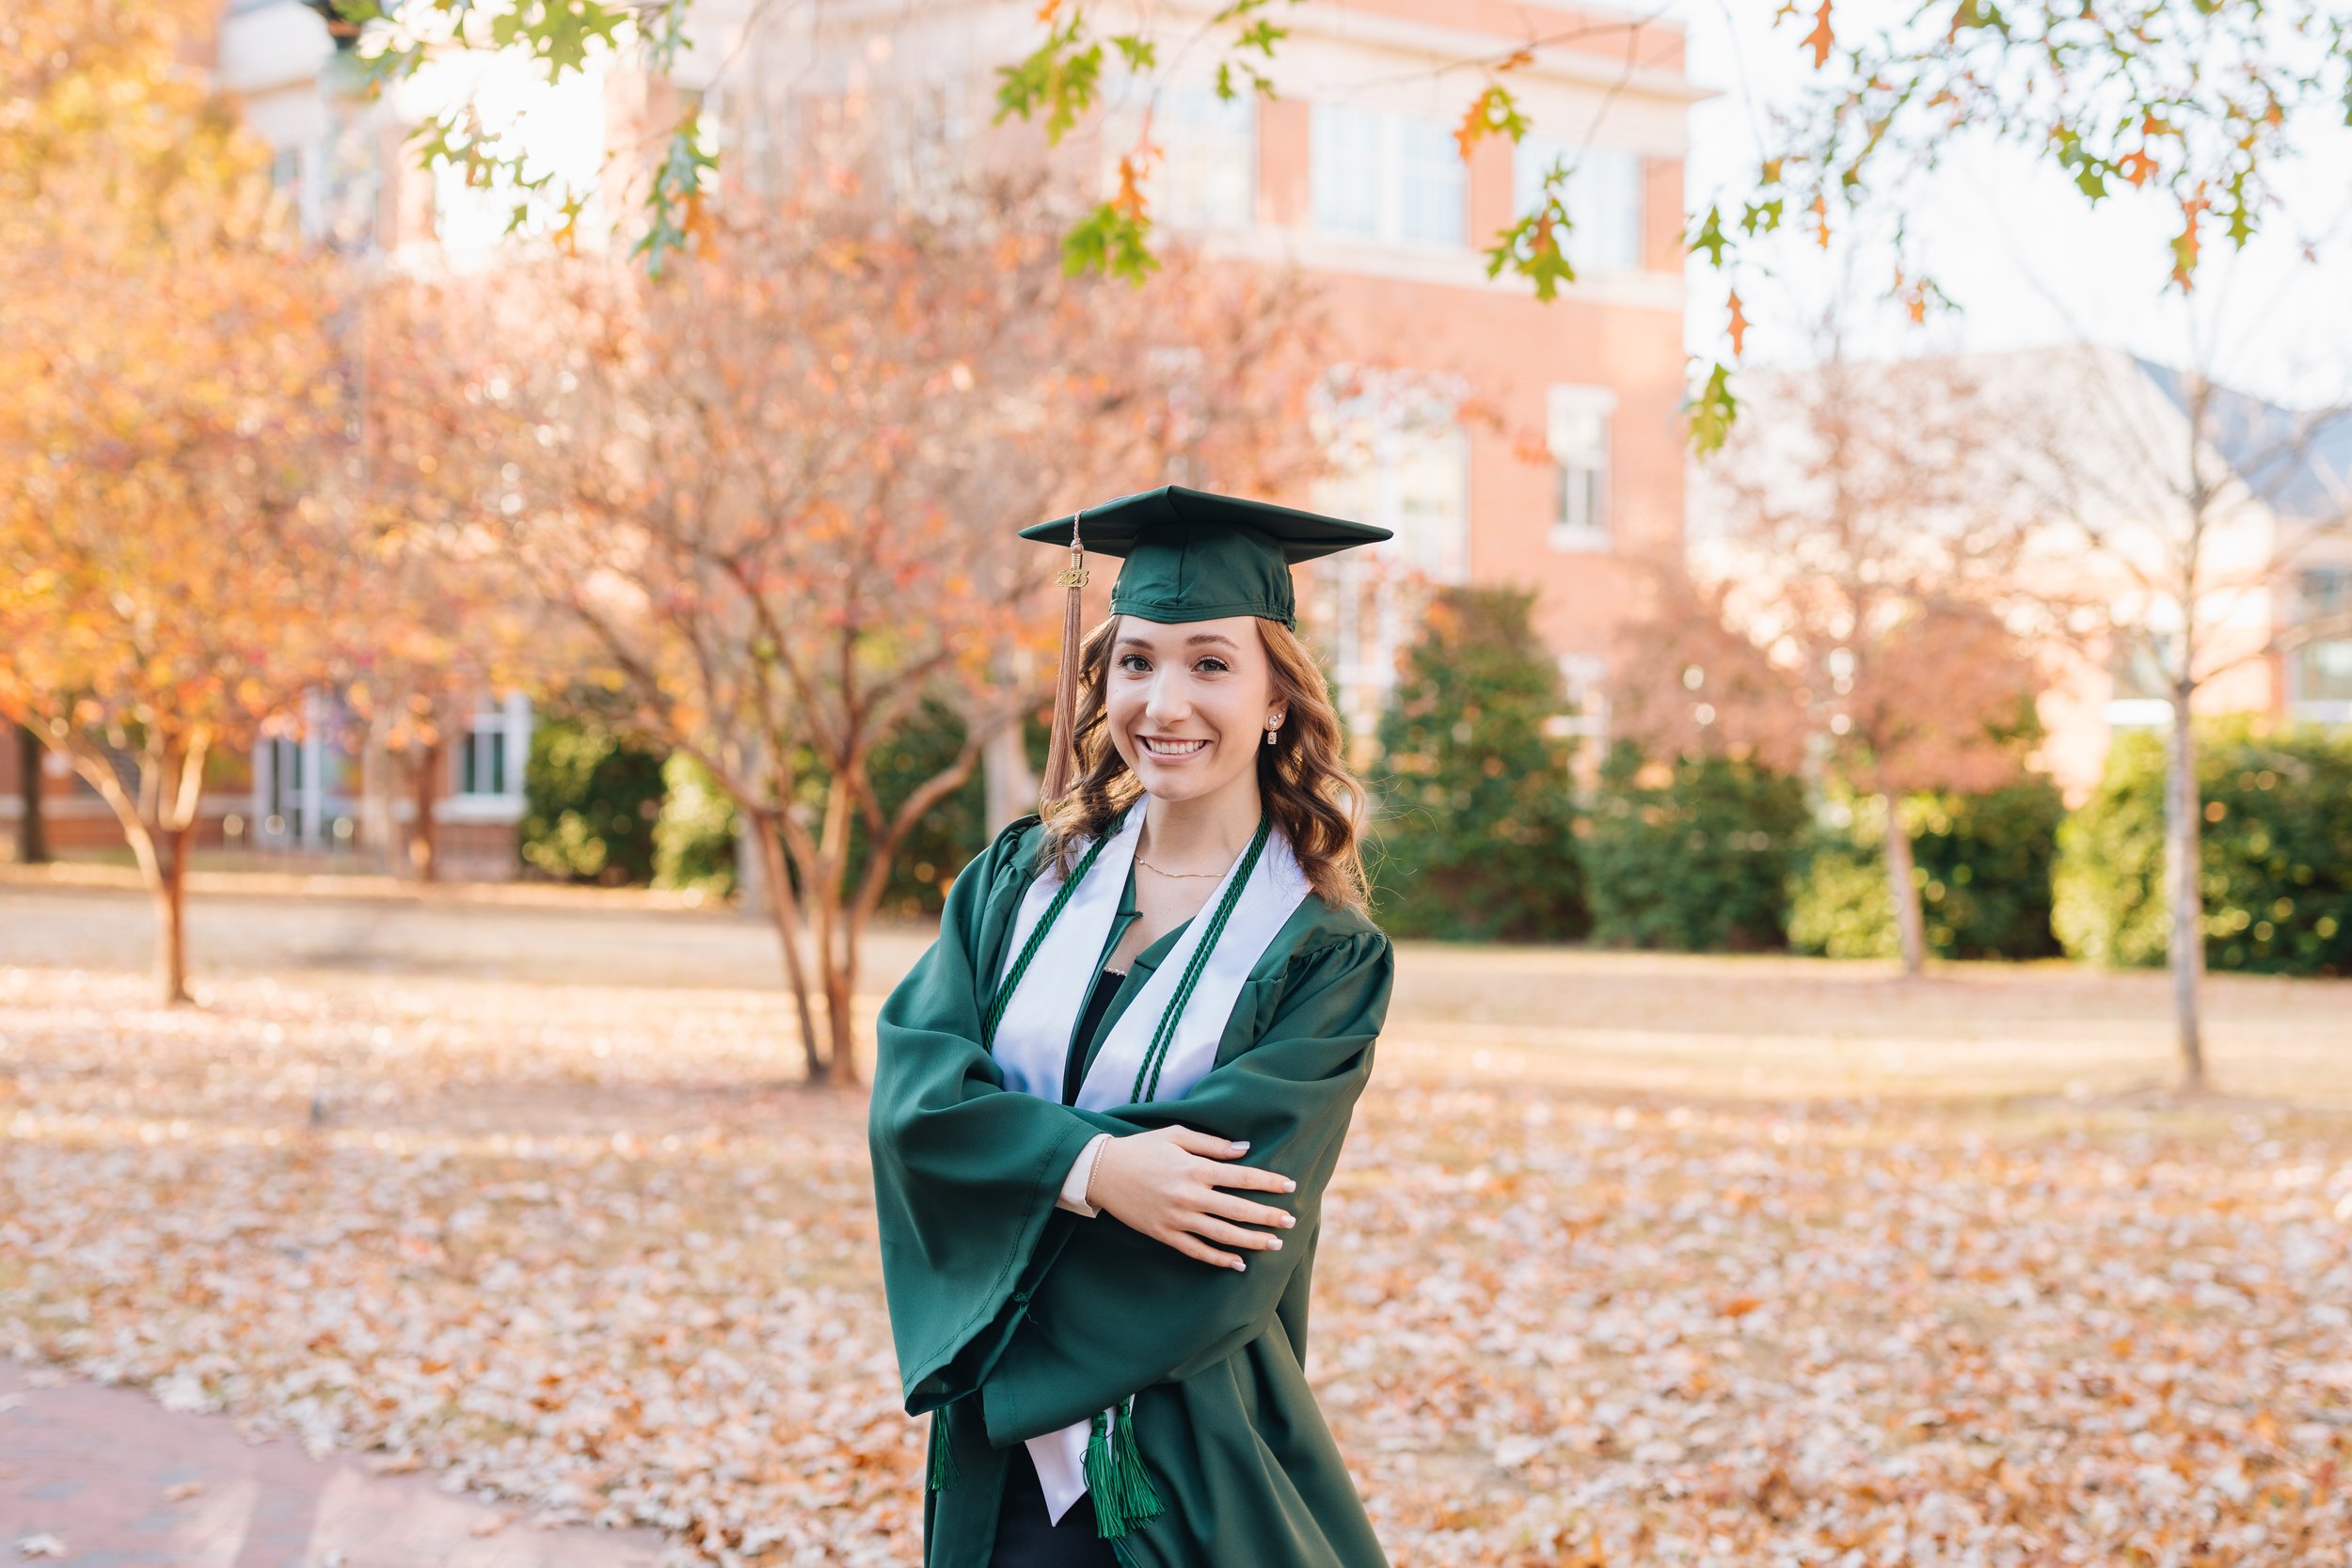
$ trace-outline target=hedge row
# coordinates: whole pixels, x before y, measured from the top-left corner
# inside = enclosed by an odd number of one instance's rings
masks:
[[[1379,808],[1369,850],[1376,917],[1398,937],[1553,942],[1691,951],[1794,950],[1840,957],[1891,956],[1895,945],[1878,805],[1832,794],[1818,818],[1798,781],[1723,757],[1653,763],[1621,743],[1603,764],[1598,789],[1579,807],[1567,782],[1565,744],[1542,722],[1560,704],[1549,676],[1529,677],[1525,623],[1504,597],[1433,622],[1428,659],[1409,659],[1381,736],[1388,765],[1375,771]],[[1947,958],[2074,958],[2124,966],[2161,964],[2166,945],[2162,736],[2133,732],[2118,736],[2099,789],[2073,814],[2041,779],[1982,796],[1919,794],[1903,800],[1931,951]],[[2199,739],[2207,960],[2216,969],[2315,975],[2352,974],[2352,735],[2237,719],[2200,723]],[[588,880],[732,888],[734,814],[722,793],[685,757],[659,759],[593,717],[543,723],[533,741],[522,855],[541,873]],[[934,911],[952,875],[986,840],[977,777],[930,819],[900,859],[886,903],[897,913]],[[875,761],[879,784],[891,800],[953,753],[962,736],[953,714],[934,708]]]
[[[2256,718],[2235,717],[2199,725],[2197,768],[2203,816],[2200,861],[2207,962],[2214,968],[2292,974],[2352,975],[2352,734],[2312,725],[2289,726]],[[2163,741],[2153,734],[2120,736],[2096,794],[2059,829],[2054,923],[2069,952],[2107,963],[2151,965],[2165,961],[2169,902],[2164,895]]]

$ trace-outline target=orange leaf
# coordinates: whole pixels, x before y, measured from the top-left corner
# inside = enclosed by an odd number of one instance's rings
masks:
[[[1750,325],[1744,314],[1741,299],[1735,290],[1729,296],[1729,331],[1734,356],[1743,354],[1744,334]]]
[[[1815,18],[1815,25],[1803,41],[1813,48],[1815,68],[1819,70],[1824,67],[1835,42],[1831,18],[1833,0],[1820,0]]]

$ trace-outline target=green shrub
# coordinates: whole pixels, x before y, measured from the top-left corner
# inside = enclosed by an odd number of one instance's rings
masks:
[[[2235,716],[2198,722],[2196,736],[2203,813],[2200,873],[2205,907],[2205,958],[2214,969],[2315,975],[2352,974],[2352,738],[2313,726],[2281,725],[2262,717]],[[2097,792],[2061,829],[2056,925],[2069,953],[2110,964],[2159,965],[2166,958],[2169,901],[2164,891],[2163,736],[2137,731],[2117,736]]]
[[[1751,951],[1781,947],[1787,942],[1788,884],[1805,845],[1808,819],[1802,784],[1740,758],[1686,756],[1668,766],[1647,764],[1630,742],[1621,741],[1611,749],[1582,846],[1597,943],[1687,951]]]
[[[526,863],[558,879],[612,885],[648,883],[654,872],[654,825],[661,808],[663,789],[660,757],[629,742],[623,733],[597,717],[546,717],[534,725],[524,782],[525,814],[518,830],[519,853]]]
[[[1546,736],[1543,726],[1565,708],[1558,668],[1531,626],[1532,594],[1515,590],[1447,588],[1435,594],[1421,639],[1406,653],[1398,687],[1378,731],[1385,766],[1377,786],[1376,840],[1369,856],[1375,913],[1391,934],[1469,940],[1556,941],[1581,937],[1589,926],[1575,840],[1568,739]]]
[[[886,914],[936,915],[944,907],[946,889],[962,866],[988,846],[984,777],[977,762],[970,777],[918,821],[899,847],[879,909]],[[967,729],[961,716],[942,703],[928,700],[868,758],[869,776],[884,814],[894,814],[916,786],[952,763],[963,742]],[[864,871],[869,837],[862,821],[853,827],[847,887],[851,896]]]
[[[1941,957],[2025,958],[2053,956],[2060,950],[2052,929],[2052,868],[2064,805],[2054,784],[2037,776],[2004,789],[1975,795],[1925,791],[1905,800],[1928,950]],[[1883,809],[1876,799],[1840,798],[1852,814],[1849,826],[1818,830],[1807,864],[1798,879],[1788,923],[1791,947],[1834,957],[1892,957],[1899,947],[1883,865]]]
[[[723,898],[732,895],[736,886],[736,812],[733,802],[704,766],[688,752],[673,752],[662,765],[667,795],[655,829],[655,887],[675,890],[697,890]]]

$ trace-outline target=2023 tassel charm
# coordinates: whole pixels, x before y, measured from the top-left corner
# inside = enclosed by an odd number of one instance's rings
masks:
[[[1083,508],[1073,518],[1068,565],[1054,579],[1067,591],[1052,729],[1041,793],[1043,804],[1050,806],[1067,793],[1074,767],[1074,731],[1082,612],[1082,591],[1091,578],[1085,564],[1080,529],[1084,514]]]

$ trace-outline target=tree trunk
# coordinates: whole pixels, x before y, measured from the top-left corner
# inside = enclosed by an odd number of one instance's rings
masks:
[[[830,1051],[827,1080],[833,1088],[855,1087],[861,1080],[855,1052],[852,1006],[853,974],[849,964],[837,961],[830,951],[821,958],[829,1015]]]
[[[2200,1014],[2200,996],[2204,962],[2201,874],[2201,811],[2188,690],[2175,689],[2167,751],[2166,878],[2169,910],[2169,953],[2184,1091],[2197,1093],[2207,1087]]]
[[[826,1065],[818,1051],[803,957],[803,933],[797,897],[789,879],[779,834],[767,815],[743,806],[739,800],[739,816],[744,831],[755,839],[765,894],[765,903],[780,939],[787,981],[794,1000],[803,1050],[806,1077],[812,1085],[827,1081]]]
[[[981,748],[987,828],[992,835],[1010,822],[1038,809],[1039,779],[1029,766],[1024,746],[1022,722],[1017,718],[990,736]]]
[[[192,1002],[186,985],[187,965],[184,936],[186,852],[192,830],[185,828],[159,828],[152,833],[154,872],[151,882],[157,907],[157,964],[162,998],[167,1006]]]
[[[38,735],[30,727],[18,726],[18,744],[21,800],[16,859],[20,864],[44,863],[50,860],[43,813],[43,793],[45,749]]]
[[[412,814],[407,849],[411,868],[418,880],[430,883],[437,879],[438,864],[436,784],[439,776],[443,747],[437,741],[410,751]]]
[[[1903,973],[1907,977],[1919,975],[1924,969],[1925,942],[1919,894],[1915,879],[1913,848],[1901,814],[1899,798],[1889,792],[1878,797],[1884,807],[1885,822],[1883,858]]]
[[[360,759],[361,793],[360,833],[373,861],[384,875],[398,876],[397,820],[393,810],[390,757],[381,734],[382,721],[371,721],[364,736]]]

